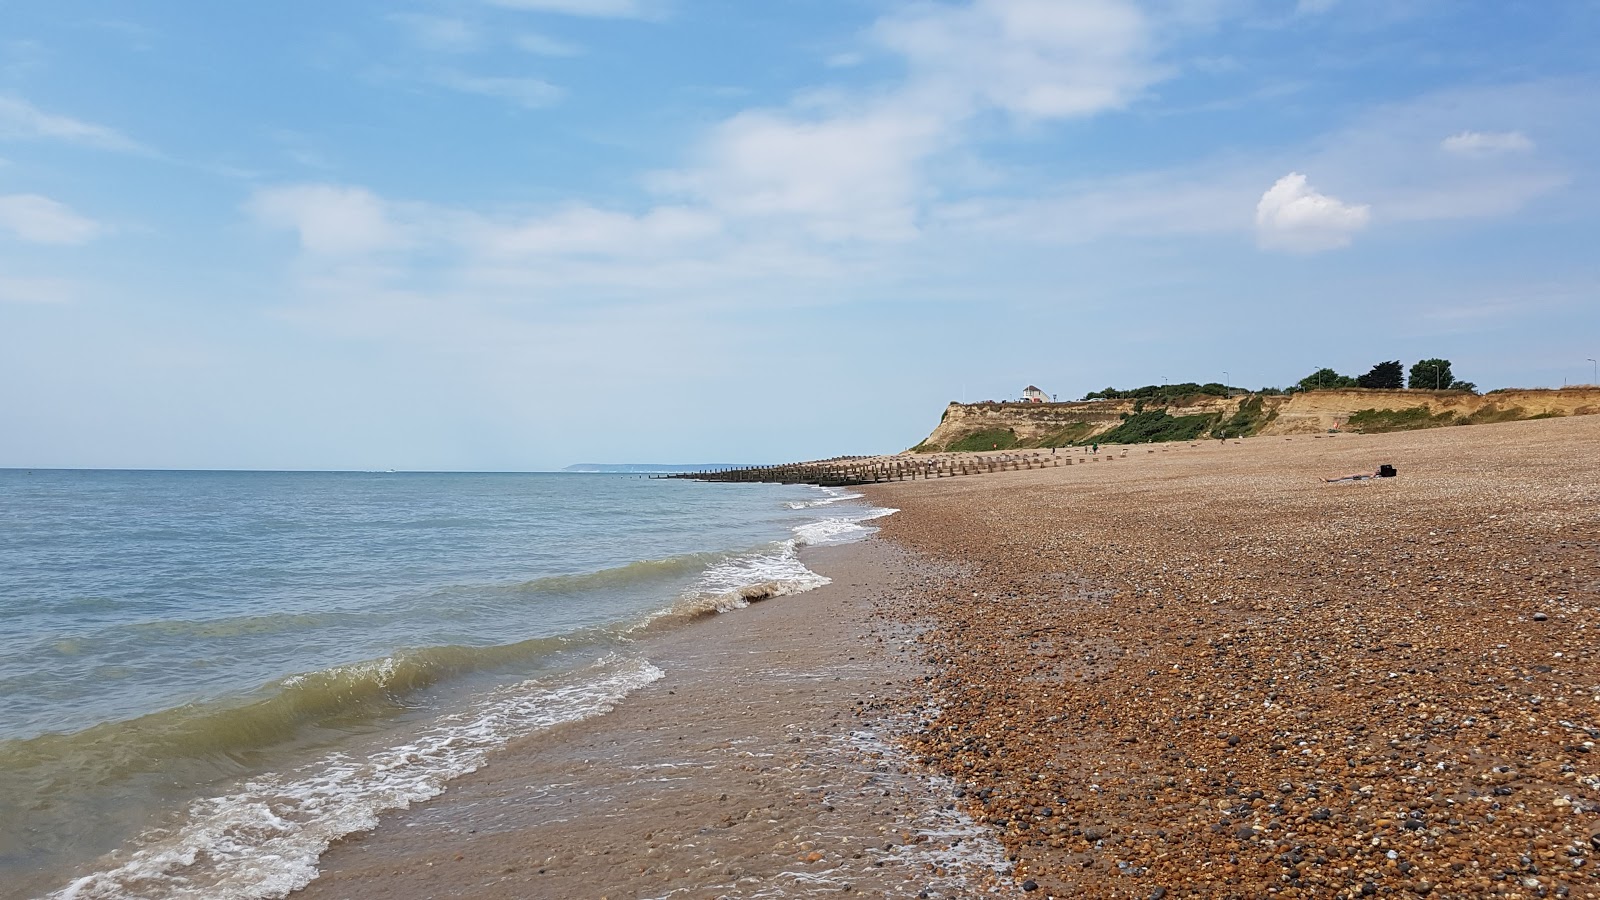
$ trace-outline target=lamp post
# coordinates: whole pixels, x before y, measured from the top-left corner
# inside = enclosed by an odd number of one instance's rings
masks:
[[[1600,385],[1600,362],[1597,362],[1595,358],[1588,358],[1587,361],[1590,361],[1594,365],[1595,371],[1591,384]]]

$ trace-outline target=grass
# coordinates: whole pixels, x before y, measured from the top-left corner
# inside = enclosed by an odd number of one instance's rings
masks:
[[[1366,433],[1379,433],[1440,427],[1457,424],[1461,420],[1454,412],[1445,411],[1434,415],[1426,405],[1407,408],[1378,410],[1371,408],[1358,411],[1350,416],[1347,423],[1349,428]]]
[[[1130,415],[1118,426],[1093,438],[1093,441],[1104,444],[1128,444],[1192,440],[1200,436],[1216,421],[1216,416],[1200,415],[1173,417],[1164,409],[1148,410]]]
[[[1511,407],[1504,410],[1490,403],[1468,416],[1463,417],[1459,420],[1459,424],[1485,424],[1525,420],[1529,418],[1522,407]]]
[[[1016,433],[1009,429],[992,429],[964,436],[948,445],[945,449],[951,452],[971,452],[998,449],[1011,449],[1019,444]]]
[[[1272,417],[1262,412],[1263,402],[1261,397],[1257,396],[1244,401],[1233,415],[1210,430],[1213,437],[1247,437],[1258,433]]]
[[[1076,422],[1065,426],[1041,438],[1026,442],[1026,446],[1042,448],[1049,448],[1071,446],[1087,438],[1097,428],[1095,424],[1087,422]]]

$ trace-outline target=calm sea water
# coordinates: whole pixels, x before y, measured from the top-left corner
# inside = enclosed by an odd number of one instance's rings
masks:
[[[744,587],[791,595],[826,582],[799,563],[799,546],[858,539],[882,513],[847,493],[799,486],[706,484],[610,475],[133,472],[0,470],[0,786],[0,897],[278,897],[312,878],[322,849],[343,834],[372,827],[380,813],[438,794],[497,747],[521,734],[605,712],[635,689],[660,676],[638,645],[651,630],[744,605]]]

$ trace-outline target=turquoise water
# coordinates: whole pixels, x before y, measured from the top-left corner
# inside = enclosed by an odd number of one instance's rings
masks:
[[[142,472],[0,470],[0,759],[0,896],[143,897],[276,897],[309,879],[328,840],[371,826],[380,812],[437,794],[503,742],[538,728],[601,713],[660,674],[638,645],[651,630],[744,605],[739,590],[754,585],[780,596],[825,582],[799,563],[798,546],[859,538],[876,511],[843,492],[799,486],[707,484],[612,475]]]

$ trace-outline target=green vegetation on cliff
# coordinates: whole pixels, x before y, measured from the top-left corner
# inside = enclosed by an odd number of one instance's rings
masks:
[[[1172,416],[1163,408],[1134,413],[1127,416],[1120,425],[1093,438],[1095,442],[1106,444],[1131,444],[1169,441],[1192,440],[1203,434],[1217,417],[1208,415]]]
[[[967,435],[949,445],[945,450],[955,452],[970,452],[1011,449],[1018,446],[1018,437],[1012,429],[991,429]]]

